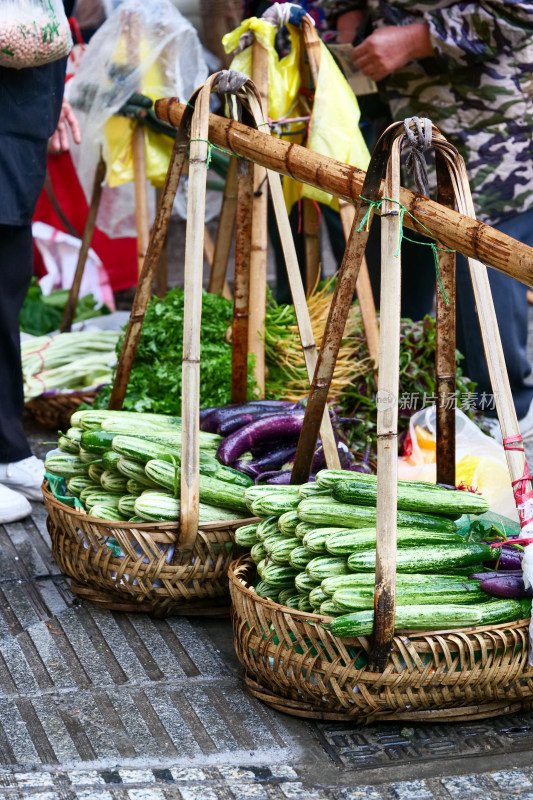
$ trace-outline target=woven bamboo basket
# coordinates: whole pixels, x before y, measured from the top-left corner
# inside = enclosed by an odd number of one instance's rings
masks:
[[[242,520],[201,525],[192,552],[180,561],[181,554],[176,546],[178,539],[177,525],[162,523],[127,524],[93,518],[81,510],[71,508],[55,499],[46,482],[43,486],[44,504],[48,514],[47,524],[54,556],[63,573],[71,578],[73,593],[102,607],[114,610],[147,612],[155,615],[209,613],[227,613],[229,602],[227,571],[239,550],[234,540],[234,530],[247,521]],[[117,557],[107,543],[113,538],[124,555]]]
[[[533,668],[528,665],[529,619],[498,625],[457,630],[403,632],[395,634],[387,665],[382,673],[370,671],[368,661],[372,646],[370,637],[339,639],[320,626],[327,617],[300,612],[258,596],[250,585],[256,570],[248,556],[241,556],[229,569],[235,649],[246,672],[246,684],[252,694],[276,709],[292,715],[314,719],[364,722],[381,720],[430,721],[455,721],[480,719],[533,708]]]
[[[70,417],[82,403],[92,405],[96,396],[96,390],[91,391],[83,391],[66,394],[56,394],[40,395],[26,403],[26,409],[39,424],[46,428],[54,430],[66,430],[70,425]]]

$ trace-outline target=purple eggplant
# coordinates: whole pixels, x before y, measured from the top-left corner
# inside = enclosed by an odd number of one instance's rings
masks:
[[[494,559],[483,563],[488,566],[496,566],[497,564],[499,570],[511,570],[520,569],[523,555],[523,553],[511,545],[504,544],[499,550],[495,550]]]
[[[256,470],[256,474],[260,474],[264,472],[279,469],[294,457],[298,445],[295,443],[283,446],[267,451],[261,456],[248,463],[252,468]]]
[[[266,472],[256,478],[256,484],[266,483],[270,485],[286,485],[290,484],[290,481],[292,470],[283,470],[281,471],[274,471]],[[315,482],[315,475],[312,473],[309,477],[309,482]]]
[[[275,416],[281,414],[287,413],[286,409],[282,410],[274,411],[273,410],[265,411],[237,413],[221,422],[217,429],[217,433],[224,437],[255,420],[270,416]]]
[[[200,426],[201,428],[201,424],[207,415],[216,409],[213,407],[208,407],[206,408],[200,409],[199,414]]]
[[[259,473],[254,466],[252,462],[245,458],[241,458],[234,461],[233,468],[255,480]]]
[[[248,413],[254,414],[264,412],[288,411],[298,407],[298,405],[289,401],[277,400],[262,400],[258,401],[251,401],[244,403],[232,404],[215,408],[208,414],[204,418],[201,425],[201,430],[209,432],[216,432],[220,424],[226,420],[237,414]]]
[[[252,422],[231,434],[220,444],[217,454],[218,459],[225,465],[230,465],[245,452],[261,442],[281,436],[292,436],[300,432],[303,422],[304,410],[266,417]]]
[[[474,580],[480,580],[478,581],[487,580],[497,579],[503,576],[509,576],[522,575],[522,569],[517,570],[502,570],[490,571],[475,573],[469,576],[469,579]]]
[[[502,575],[496,578],[487,579],[481,581],[480,588],[489,594],[501,597],[514,598],[524,598],[533,597],[533,591],[531,588],[526,591],[523,577],[517,574],[507,575]]]

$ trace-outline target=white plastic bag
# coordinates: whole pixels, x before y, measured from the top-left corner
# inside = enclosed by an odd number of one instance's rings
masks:
[[[481,431],[460,409],[455,408],[456,439],[456,483],[474,487],[488,500],[491,511],[514,520],[519,521],[505,454],[503,446]],[[408,435],[404,444],[404,454],[398,459],[398,477],[402,479],[436,482],[436,405],[417,411],[411,418]]]
[[[44,295],[50,294],[52,290],[71,287],[82,241],[43,222],[35,222],[32,226],[32,232],[35,243],[43,259],[47,274],[40,279],[39,285]],[[91,293],[99,305],[105,304],[113,311],[115,307],[114,297],[110,283],[102,262],[92,247],[89,251],[80,289],[80,298]]]
[[[0,4],[0,66],[18,69],[43,65],[68,56],[72,45],[72,39],[62,0],[3,0]]]
[[[153,99],[174,96],[187,100],[195,89],[207,79],[207,71],[198,34],[190,23],[177,11],[169,0],[123,0],[91,39],[75,77],[67,85],[66,94],[76,111],[82,130],[82,144],[72,147],[72,155],[85,196],[90,199],[97,164],[102,151],[108,165],[108,177],[116,171],[109,162],[108,136],[117,119],[116,112],[139,89]],[[98,227],[111,237],[136,236],[134,189],[132,182],[112,188],[104,186],[98,217]],[[158,145],[151,137],[152,132],[145,130],[145,138],[148,143],[147,164],[149,168],[150,144]],[[130,121],[119,118],[119,122],[130,125]],[[156,139],[170,141],[154,133]]]

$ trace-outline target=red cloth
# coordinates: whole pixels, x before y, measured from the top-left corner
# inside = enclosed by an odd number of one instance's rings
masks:
[[[96,228],[93,236],[92,247],[103,262],[113,290],[118,291],[137,285],[137,243],[135,238],[118,238],[112,239]],[[48,156],[48,169],[53,188],[59,204],[66,217],[81,235],[83,231],[88,210],[88,205],[78,179],[69,153]],[[55,212],[44,190],[40,194],[33,221],[43,221],[65,232],[65,228]],[[41,256],[34,246],[35,271],[41,277],[45,272]]]

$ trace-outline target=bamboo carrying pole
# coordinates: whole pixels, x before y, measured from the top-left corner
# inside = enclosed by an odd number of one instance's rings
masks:
[[[233,120],[229,120],[211,114],[209,128],[209,140],[215,145],[222,147],[235,155],[257,163],[267,168],[318,188],[356,205],[361,205],[360,197],[366,175],[363,171],[314,152],[295,144],[288,143]],[[521,243],[481,222],[462,213],[454,211],[409,190],[401,189],[400,200],[409,212],[432,232],[433,236],[447,248],[455,249],[468,257],[473,257],[528,285],[533,285],[533,248]],[[186,109],[186,105],[178,102],[174,97],[156,101],[156,114],[162,120],[178,127]],[[404,220],[405,227],[424,233],[423,228],[407,215]]]
[[[260,396],[264,398],[265,386],[265,363],[264,330],[266,310],[268,228],[267,220],[268,212],[268,195],[266,183],[266,170],[258,165],[253,165],[253,197],[249,287],[248,352],[254,356],[254,376],[259,389]],[[257,89],[264,118],[266,119],[268,106],[268,51],[255,39],[252,45],[252,80]]]
[[[356,285],[356,289],[364,331],[370,356],[376,365],[379,357],[379,330],[374,299],[366,259],[363,258],[360,268]],[[316,89],[318,83],[321,60],[321,42],[311,18],[306,14],[302,20],[302,31],[312,77]],[[346,241],[347,242],[355,214],[352,206],[343,202],[339,203],[341,220]]]
[[[237,158],[230,158],[219,219],[208,288],[209,292],[217,294],[221,292],[226,299],[232,299],[226,280],[227,267],[235,225],[237,200]]]
[[[304,198],[302,203],[303,209],[303,226],[305,249],[305,272],[306,278],[305,282],[307,298],[313,292],[320,279],[320,238],[319,234],[320,222],[319,212],[314,202],[308,198]]]
[[[254,166],[249,162],[241,161],[237,167],[237,210],[235,256],[234,303],[232,330],[232,369],[231,398],[234,403],[245,402],[247,398],[248,370],[249,301],[252,224],[254,176]]]
[[[386,172],[384,195],[390,200],[384,200],[381,211],[381,285],[380,338],[377,404],[377,494],[376,517],[376,564],[374,610],[374,638],[372,656],[373,665],[379,671],[383,671],[388,658],[394,632],[395,608],[397,517],[397,496],[398,446],[397,441],[399,374],[400,315],[401,299],[401,220],[399,210],[400,170],[400,139],[395,139]]]
[[[168,290],[168,238],[166,235],[164,241],[162,248],[157,269],[155,281],[155,294],[161,298],[165,296]],[[157,187],[155,192],[156,200],[156,207],[159,207],[163,192],[162,188]]]
[[[100,157],[95,173],[90,204],[81,242],[76,269],[64,311],[60,328],[61,333],[70,331],[75,314],[83,275],[95,228],[103,187],[106,171],[106,165],[104,159]]]

